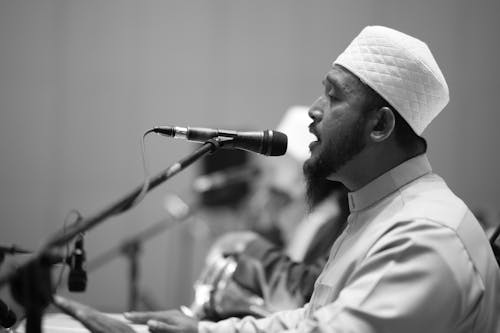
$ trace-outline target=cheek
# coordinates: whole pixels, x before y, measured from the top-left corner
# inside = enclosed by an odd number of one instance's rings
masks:
[[[330,128],[338,127],[345,123],[349,122],[352,117],[352,114],[348,107],[346,107],[345,103],[337,103],[326,110],[323,116],[323,121],[324,125]]]
[[[359,136],[362,136],[362,129],[360,128],[361,124],[351,117],[342,117],[335,119],[333,119],[329,122],[324,124],[322,131],[323,135],[321,139],[323,145],[323,149],[343,149],[346,144],[352,139]]]
[[[332,138],[336,136],[339,132],[343,130],[345,125],[346,125],[345,119],[342,119],[344,118],[333,115],[329,115],[324,118],[322,123],[319,125],[321,126],[320,130],[322,134],[321,139],[321,141],[328,141]]]

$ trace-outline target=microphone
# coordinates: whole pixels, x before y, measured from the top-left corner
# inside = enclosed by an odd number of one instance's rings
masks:
[[[153,128],[152,131],[158,134],[166,136],[200,142],[205,142],[214,138],[226,138],[231,140],[225,141],[222,148],[230,148],[241,149],[269,156],[280,156],[286,154],[287,144],[287,137],[283,132],[268,130],[261,131],[241,132],[231,130],[215,129],[196,127],[161,126]]]
[[[86,290],[87,280],[87,273],[85,269],[86,254],[84,248],[84,240],[83,235],[79,235],[75,243],[74,249],[69,259],[69,263],[70,269],[68,277],[68,290],[71,292],[83,292]]]
[[[11,327],[16,323],[17,319],[17,317],[15,313],[1,300],[0,301],[0,327],[6,328],[10,328]]]
[[[242,168],[238,167],[227,168],[226,170],[214,172],[207,175],[203,175],[196,178],[193,182],[192,186],[195,192],[200,193],[205,193],[214,190],[220,189],[230,185],[236,184],[254,179],[254,177],[258,176],[260,172],[259,168],[255,166],[251,166]]]

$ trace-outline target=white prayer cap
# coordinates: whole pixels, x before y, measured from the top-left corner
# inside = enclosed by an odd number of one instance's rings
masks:
[[[436,115],[445,107],[449,100],[449,93],[447,84],[444,77],[428,47],[424,42],[401,32],[383,26],[368,26],[355,38],[347,48],[333,63],[343,66],[387,100],[409,124],[416,134],[420,135]]]
[[[313,134],[310,133],[308,126],[312,121],[308,114],[309,107],[303,106],[293,106],[288,109],[276,129],[286,134],[288,138],[287,154],[300,163],[303,163],[310,156],[309,143],[316,140]]]

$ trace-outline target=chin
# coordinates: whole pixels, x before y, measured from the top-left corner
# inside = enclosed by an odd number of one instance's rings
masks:
[[[322,172],[322,168],[320,156],[321,155],[317,154],[311,153],[311,155],[303,164],[303,172],[306,177],[312,177],[316,178],[320,177],[324,178],[322,174],[324,174],[324,172]]]
[[[314,164],[313,158],[312,154],[308,159],[305,160],[302,166],[303,172],[306,176],[310,174]]]

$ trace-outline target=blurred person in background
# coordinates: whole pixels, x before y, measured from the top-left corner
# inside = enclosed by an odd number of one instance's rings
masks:
[[[194,200],[188,204],[183,202],[178,196],[172,195],[174,200],[165,200],[165,207],[170,214],[177,218],[188,215],[188,219],[183,226],[182,238],[184,243],[189,244],[183,251],[183,265],[177,268],[177,276],[181,286],[187,295],[191,293],[193,284],[200,275],[205,264],[205,259],[210,248],[216,239],[229,232],[248,229],[241,216],[245,215],[247,203],[258,185],[261,172],[258,164],[249,152],[242,150],[231,150],[221,149],[203,157],[198,165],[198,175],[194,179],[191,185]],[[184,209],[180,215],[176,213],[179,203],[180,200]]]
[[[306,303],[312,294],[314,283],[327,259],[331,246],[344,227],[348,213],[346,190],[342,184],[324,179],[316,181],[306,189],[306,183],[301,171],[301,166],[309,153],[305,142],[311,141],[312,137],[307,128],[307,108],[298,106],[288,109],[277,129],[287,134],[289,141],[286,155],[264,168],[263,179],[257,190],[249,201],[246,219],[248,226],[252,231],[228,233],[216,241],[207,257],[203,273],[195,285],[195,299],[191,307],[192,314],[198,318],[217,320],[228,317],[249,315],[260,316],[281,310],[296,308]]]

